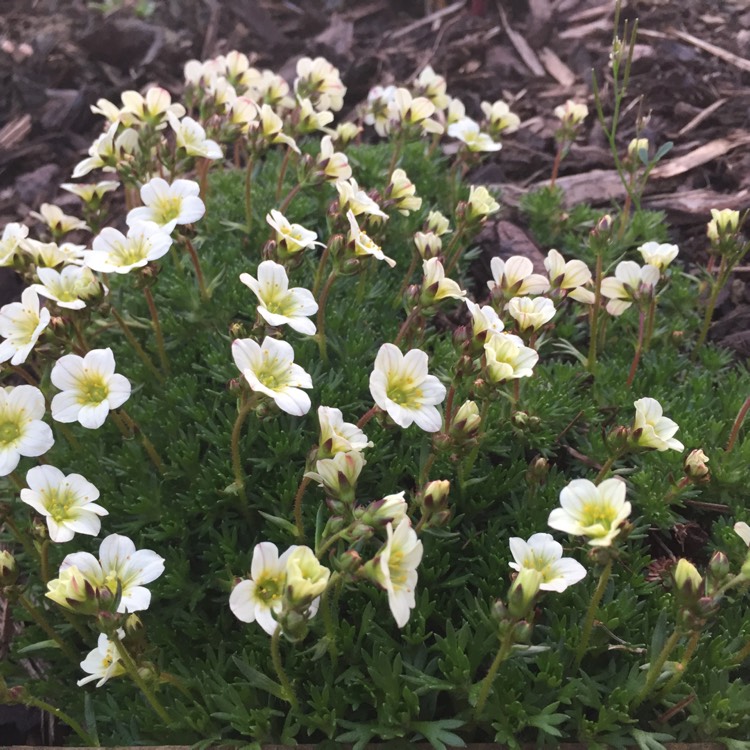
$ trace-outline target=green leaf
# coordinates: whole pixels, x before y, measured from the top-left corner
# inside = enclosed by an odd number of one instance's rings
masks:
[[[455,719],[448,719],[429,722],[415,722],[411,724],[412,728],[422,734],[429,743],[437,750],[445,750],[446,746],[453,747],[465,747],[465,742],[456,734],[447,730],[461,728],[465,723],[464,721]]]
[[[55,640],[48,640],[37,642],[24,647],[17,651],[18,654],[24,654],[51,648],[56,649],[60,649],[60,646]]]
[[[251,686],[262,690],[282,700],[285,700],[285,694],[282,686],[248,664],[243,660],[236,656],[232,656],[233,661]]]
[[[674,739],[672,735],[656,732],[647,732],[636,729],[632,729],[631,734],[641,750],[666,750],[665,746],[659,740],[670,741]]]
[[[295,538],[297,537],[297,530],[294,524],[286,519],[272,515],[263,511],[259,511],[260,515],[271,523],[285,531]]]
[[[656,162],[663,158],[665,155],[671,151],[674,145],[672,141],[668,141],[663,144],[659,148],[656,153],[654,157],[654,161]]]

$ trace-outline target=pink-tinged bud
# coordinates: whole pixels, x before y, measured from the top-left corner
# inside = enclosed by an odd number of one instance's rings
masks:
[[[358,552],[354,550],[348,550],[338,557],[338,569],[343,573],[347,573],[352,576],[357,574],[362,567],[362,559]]]
[[[532,607],[535,599],[539,592],[543,577],[539,571],[529,568],[522,568],[516,577],[512,585],[508,595],[508,609],[511,615],[517,619],[521,619],[525,617]]]
[[[450,490],[450,481],[446,480],[434,480],[425,485],[422,494],[421,503],[424,508],[430,511],[435,511],[447,507],[448,497]]]
[[[537,455],[530,463],[526,473],[526,479],[528,484],[534,486],[540,486],[545,483],[549,472],[549,463],[546,458]]]
[[[678,562],[673,572],[678,598],[682,604],[687,605],[695,604],[702,590],[703,578],[692,563],[682,557]]]
[[[706,465],[709,459],[701,449],[693,449],[684,460],[684,469],[686,476],[695,481],[704,482],[710,480],[710,470]]]
[[[18,577],[18,572],[14,556],[8,550],[0,550],[0,587],[9,586],[15,583]]]

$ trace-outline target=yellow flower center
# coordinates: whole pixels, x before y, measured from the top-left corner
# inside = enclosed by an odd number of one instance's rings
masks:
[[[390,378],[386,389],[386,394],[389,399],[398,405],[404,408],[417,409],[422,405],[423,392],[411,377],[402,375]]]
[[[605,503],[585,503],[582,509],[581,516],[581,523],[586,529],[599,535],[604,535],[610,531],[617,516],[617,512],[611,504]]]
[[[94,405],[99,404],[108,398],[109,394],[109,389],[106,383],[102,377],[97,375],[90,375],[87,379],[79,384],[78,393],[78,402],[85,405]]]
[[[69,512],[74,503],[74,498],[68,488],[55,488],[45,495],[45,506],[54,520],[59,523],[69,518]]]
[[[391,581],[395,589],[400,589],[405,587],[407,582],[407,571],[403,563],[404,554],[402,550],[392,550],[389,559],[388,563]]]
[[[143,242],[136,242],[132,241],[127,244],[118,244],[114,245],[111,254],[111,259],[114,264],[120,266],[126,266],[134,264],[146,258],[148,251]]]
[[[9,420],[4,422],[0,423],[0,445],[8,446],[15,442],[21,435],[21,429],[19,423],[16,421]]]
[[[266,605],[270,607],[281,598],[283,589],[283,577],[269,575],[263,577],[256,582],[255,592],[255,596]]]
[[[160,223],[165,224],[179,217],[182,207],[182,198],[179,196],[163,197],[158,199],[155,204],[154,208],[158,216]]]

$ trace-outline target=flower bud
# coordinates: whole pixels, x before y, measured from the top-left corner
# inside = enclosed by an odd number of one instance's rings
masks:
[[[453,419],[451,427],[451,436],[457,439],[465,440],[473,438],[478,432],[481,425],[481,419],[477,404],[471,400],[467,400],[458,410]]]
[[[426,233],[422,232],[416,232],[414,236],[414,243],[420,255],[423,260],[429,260],[433,258],[438,257],[442,249],[442,241],[439,236],[431,232]]]
[[[316,481],[333,497],[349,504],[354,503],[356,483],[363,467],[366,463],[361,453],[357,451],[338,452],[332,459],[321,459],[316,462],[316,472],[306,472],[305,477]]]
[[[716,551],[709,561],[708,568],[708,575],[714,585],[720,586],[731,572],[730,564],[726,554],[721,551]]]
[[[514,641],[517,643],[525,644],[530,641],[533,627],[530,623],[524,620],[516,624],[514,628]]]
[[[99,592],[77,567],[71,566],[61,571],[59,578],[52,580],[47,583],[48,590],[46,596],[64,608],[77,612],[91,614],[99,609]]]
[[[673,574],[679,596],[687,601],[691,601],[696,598],[703,583],[703,578],[697,570],[694,565],[684,558],[681,558],[678,562]]]
[[[428,483],[423,489],[421,500],[421,505],[430,512],[447,507],[448,496],[450,489],[450,480],[435,480]]]
[[[549,463],[547,459],[542,456],[536,456],[530,463],[526,473],[526,480],[529,485],[536,486],[544,485],[549,472]]]
[[[14,556],[8,550],[0,550],[0,587],[7,586],[14,584],[18,576],[18,572]]]
[[[504,603],[499,598],[493,604],[491,609],[491,613],[494,618],[499,622],[505,622],[508,618],[508,610]]]
[[[401,491],[399,493],[388,495],[383,498],[372,503],[366,508],[361,517],[362,522],[371,526],[384,526],[390,522],[397,526],[406,515],[408,506],[404,498],[405,492]]]
[[[449,220],[439,211],[431,211],[428,215],[426,225],[427,232],[431,232],[439,236],[448,233],[450,230]]]
[[[362,566],[362,558],[356,550],[348,550],[338,557],[338,569],[343,573],[347,573],[355,576]]]
[[[527,412],[523,411],[517,411],[512,414],[511,419],[511,423],[516,427],[520,429],[525,428],[529,421],[529,416]]]
[[[628,146],[628,155],[631,160],[638,159],[645,164],[648,160],[649,150],[649,142],[647,138],[637,138],[631,140]]]
[[[740,571],[740,575],[747,580],[750,580],[750,551],[742,566]]]
[[[710,460],[701,449],[693,449],[684,460],[684,469],[686,476],[695,481],[709,481],[710,477],[710,471],[706,464]]]
[[[287,559],[286,572],[285,597],[293,608],[308,605],[316,598],[321,595],[327,586],[331,571],[320,563],[311,549],[305,546],[298,546]]]
[[[508,609],[511,615],[517,619],[521,619],[525,617],[533,605],[534,600],[538,593],[543,579],[542,574],[537,570],[530,568],[522,568],[515,579],[508,594]]]

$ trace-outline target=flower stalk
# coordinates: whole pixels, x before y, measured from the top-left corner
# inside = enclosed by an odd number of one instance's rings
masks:
[[[611,556],[602,571],[596,588],[588,606],[578,646],[576,651],[575,664],[576,669],[579,667],[588,648],[596,612],[603,597],[612,572],[613,560]]]
[[[293,686],[284,669],[280,652],[280,644],[281,628],[277,627],[274,632],[271,639],[271,653],[273,666],[283,690],[284,698],[291,706],[293,710],[299,711],[299,706]]]
[[[324,364],[328,364],[327,343],[325,328],[326,321],[325,317],[326,303],[332,287],[337,277],[337,273],[334,269],[329,275],[324,285],[318,300],[318,307],[316,327],[317,327],[317,340],[321,358]]]
[[[483,711],[488,698],[493,683],[497,675],[499,668],[503,662],[507,660],[511,652],[513,644],[513,628],[509,627],[503,637],[500,646],[487,674],[483,681],[474,711],[474,715],[475,719],[479,719]]]
[[[158,350],[162,367],[165,374],[169,374],[170,369],[169,362],[166,352],[165,343],[157,309],[153,296],[149,288],[146,285],[143,290],[146,301],[149,309],[156,338]]]

